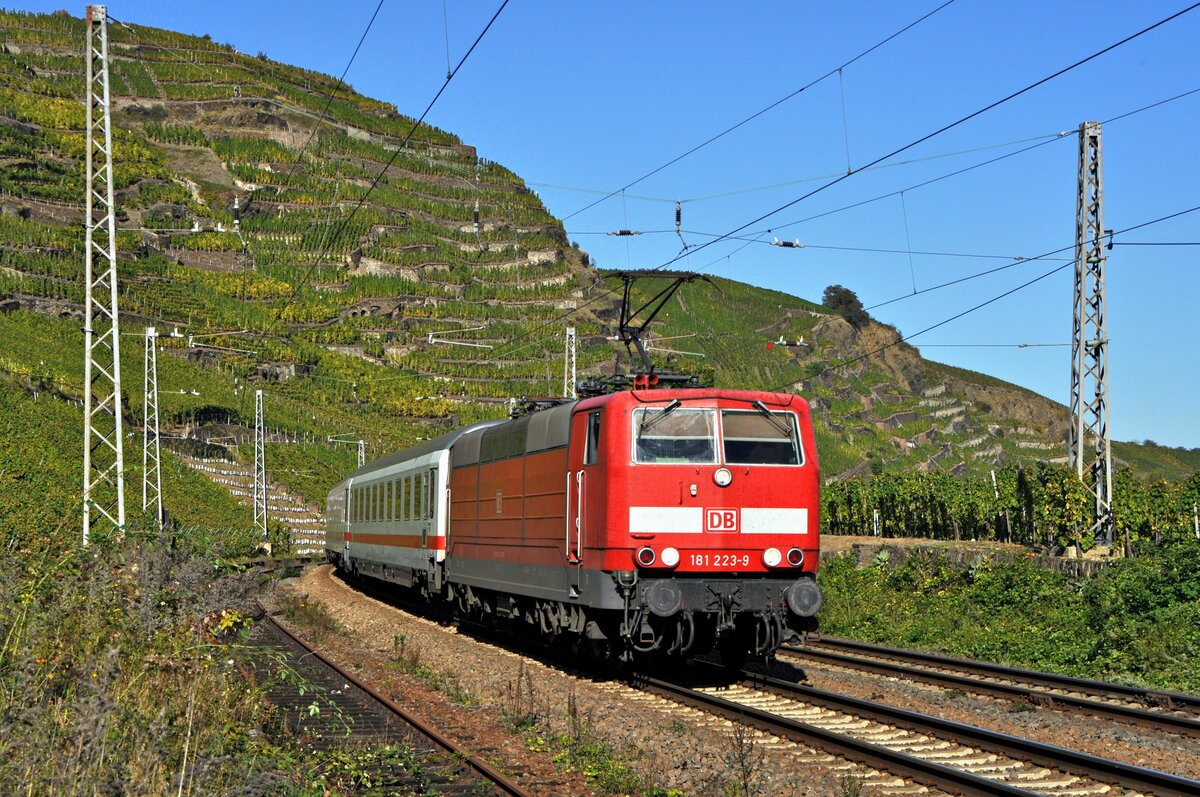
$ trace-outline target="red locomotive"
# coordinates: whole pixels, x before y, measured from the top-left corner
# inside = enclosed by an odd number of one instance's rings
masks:
[[[560,404],[508,420],[476,424],[370,463],[333,488],[328,498],[327,555],[341,568],[417,589],[430,601],[447,602],[461,615],[488,622],[519,622],[549,638],[564,638],[608,657],[696,656],[717,647],[728,661],[772,653],[785,641],[814,628],[823,597],[815,579],[819,556],[819,472],[808,404],[792,394],[697,388],[665,388],[615,392]]]

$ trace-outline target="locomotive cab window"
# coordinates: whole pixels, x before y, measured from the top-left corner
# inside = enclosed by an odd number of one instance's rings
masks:
[[[601,414],[598,410],[588,414],[583,465],[592,465],[597,464],[600,444]]]
[[[796,432],[796,416],[789,412],[777,412],[769,413],[754,411],[722,410],[723,451],[725,463],[738,464],[803,465],[803,459]]]
[[[633,415],[634,441],[634,461],[640,463],[716,463],[716,411],[711,409],[681,409],[676,402],[661,408],[644,408],[636,410]]]

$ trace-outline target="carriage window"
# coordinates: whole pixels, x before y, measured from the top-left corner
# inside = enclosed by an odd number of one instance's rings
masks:
[[[768,415],[757,411],[740,411],[722,410],[724,459],[725,463],[742,464],[801,465],[802,459],[796,433],[796,419],[794,414],[789,412],[773,412]]]
[[[393,520],[392,512],[393,498],[393,493],[394,481],[385,482],[386,491],[384,504],[385,508],[385,520],[389,521]]]
[[[593,465],[597,463],[600,443],[600,431],[601,413],[597,411],[589,414],[588,418],[583,465]]]
[[[715,428],[715,409],[680,409],[675,405],[659,409],[639,409],[634,412],[633,421],[635,441],[634,460],[640,463],[712,463],[716,461]]]
[[[403,520],[407,521],[411,519],[410,500],[411,493],[410,484],[410,479],[406,477],[403,481],[403,491],[401,501]]]
[[[424,492],[423,485],[423,474],[414,475],[414,507],[413,514],[414,520],[421,520],[423,517]]]

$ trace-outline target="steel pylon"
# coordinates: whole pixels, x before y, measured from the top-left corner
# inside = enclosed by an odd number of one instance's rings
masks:
[[[85,276],[86,281],[83,464],[83,545],[89,542],[94,523],[105,530],[121,534],[125,528],[124,471],[116,247],[106,5],[89,5],[86,9],[86,145]]]
[[[577,365],[576,354],[576,327],[566,327],[564,355],[564,375],[563,396],[573,399],[577,397],[577,390],[576,386],[577,378],[576,369]]]
[[[1101,126],[1099,122],[1084,122],[1079,129],[1079,165],[1075,259],[1070,416],[1068,459],[1094,499],[1095,522],[1089,531],[1098,543],[1112,543],[1113,520],[1111,503],[1112,489],[1111,446],[1108,425],[1108,337],[1106,321],[1106,291],[1102,177]]]
[[[268,501],[265,454],[265,434],[263,410],[263,390],[255,390],[255,428],[253,489],[253,520],[255,528],[259,530],[263,543],[268,543],[267,519]]]
[[[159,423],[159,407],[157,369],[157,332],[153,326],[145,329],[144,410],[142,505],[143,511],[153,508],[157,525],[161,530],[165,520],[162,503],[161,457]]]

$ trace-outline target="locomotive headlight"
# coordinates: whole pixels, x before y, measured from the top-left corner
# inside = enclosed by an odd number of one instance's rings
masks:
[[[638,564],[644,567],[650,567],[655,563],[656,559],[655,551],[648,547],[641,547],[636,553],[636,559]]]
[[[661,564],[667,567],[675,567],[680,562],[680,555],[677,549],[671,547],[667,547],[662,550],[660,557]]]
[[[714,482],[720,487],[726,487],[732,482],[732,474],[727,468],[721,467],[716,470],[713,475]]]
[[[771,547],[764,550],[763,555],[763,562],[768,567],[776,567],[782,562],[782,555],[778,548]]]
[[[798,548],[793,548],[788,551],[786,558],[789,564],[794,567],[798,567],[802,565],[804,561],[804,554],[802,550]]]

